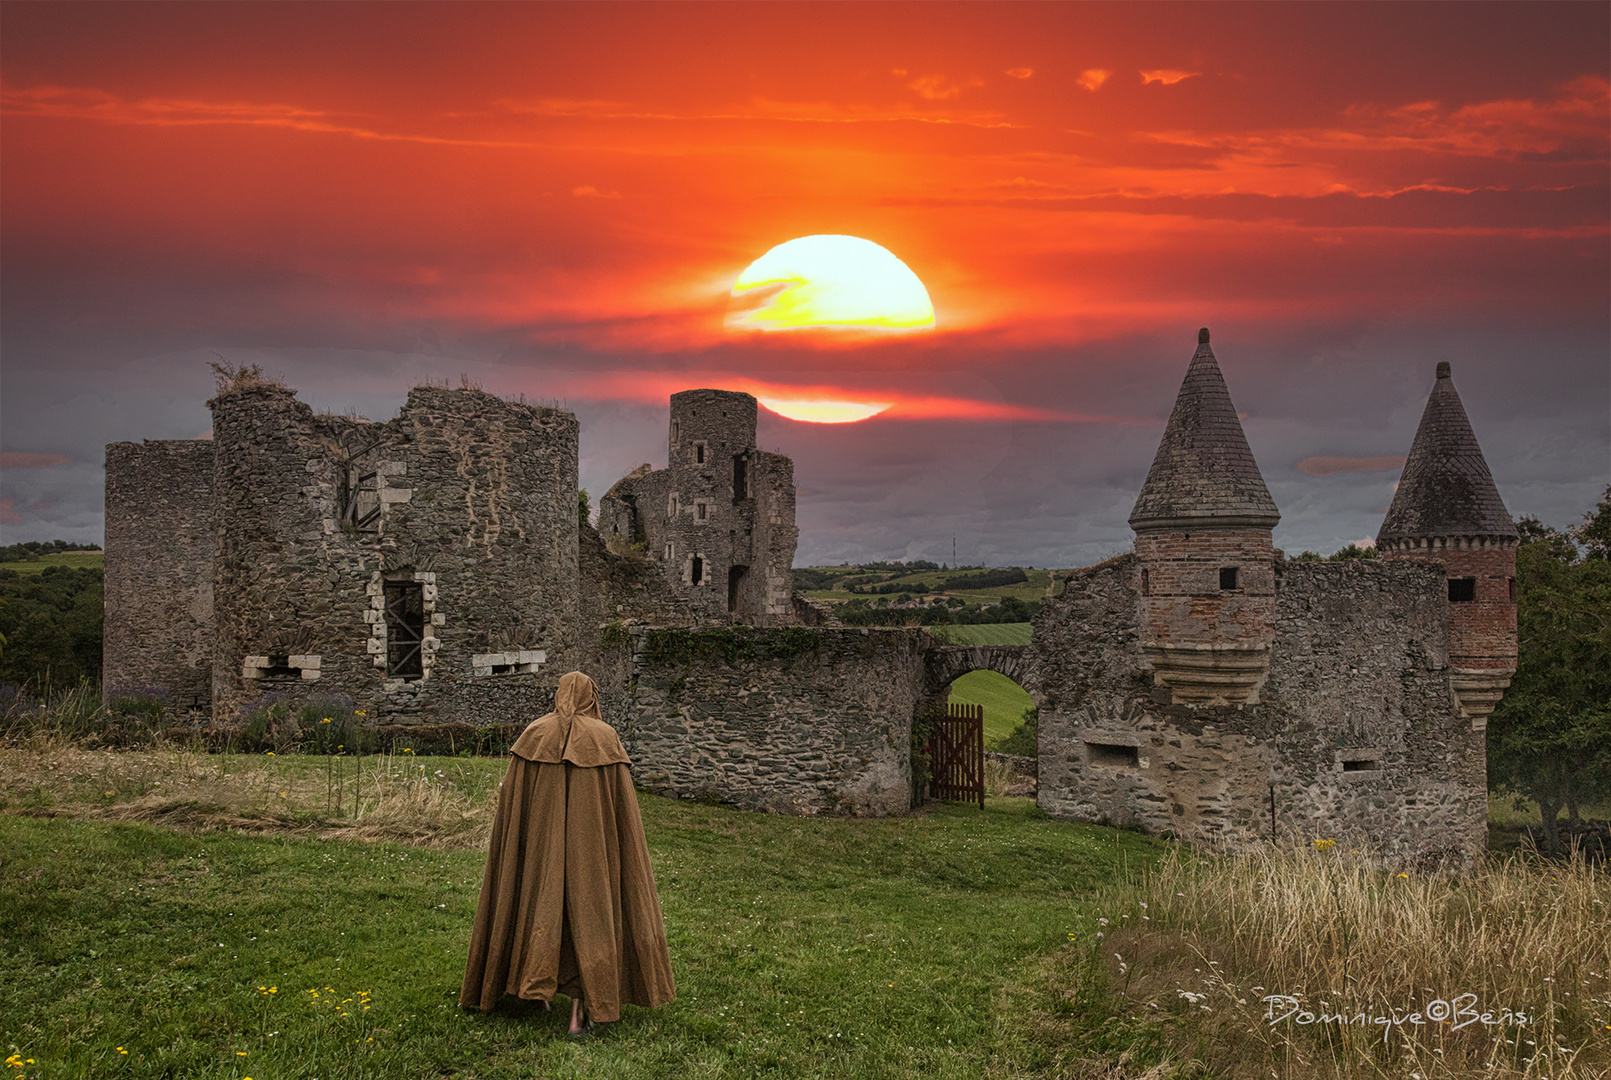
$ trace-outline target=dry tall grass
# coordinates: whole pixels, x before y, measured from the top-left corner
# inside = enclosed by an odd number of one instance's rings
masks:
[[[210,754],[172,747],[146,751],[90,750],[60,735],[38,734],[0,743],[0,809],[106,820],[161,821],[177,827],[304,831],[313,835],[375,840],[394,839],[437,847],[473,847],[487,843],[498,788],[484,764],[435,760],[427,767],[408,754],[322,757]]]
[[[1560,864],[1519,857],[1492,861],[1466,877],[1428,876],[1382,869],[1368,858],[1322,842],[1310,849],[1212,860],[1177,853],[1135,888],[1119,894],[1091,931],[1105,961],[1105,970],[1076,962],[1077,945],[1050,979],[1066,1000],[1092,995],[1105,980],[1137,1038],[1230,1076],[1298,1078],[1607,1077],[1611,1067],[1611,876],[1580,858]]]

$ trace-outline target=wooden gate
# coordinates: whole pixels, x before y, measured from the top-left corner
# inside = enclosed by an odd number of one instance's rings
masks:
[[[951,801],[977,801],[982,809],[984,804],[983,705],[949,704],[945,715],[933,719],[931,734],[931,770],[930,797]]]

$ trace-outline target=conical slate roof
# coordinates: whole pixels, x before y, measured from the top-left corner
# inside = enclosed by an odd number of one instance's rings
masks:
[[[1128,521],[1133,528],[1162,528],[1179,524],[1208,523],[1273,527],[1281,518],[1258,469],[1209,342],[1209,331],[1204,328],[1150,471]]]
[[[1503,504],[1452,381],[1449,363],[1438,363],[1437,380],[1429,398],[1396,491],[1378,537],[1378,543],[1404,539],[1459,536],[1518,537],[1517,529]]]

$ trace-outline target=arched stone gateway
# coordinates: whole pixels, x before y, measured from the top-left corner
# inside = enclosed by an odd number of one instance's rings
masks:
[[[974,670],[991,670],[1006,676],[1021,685],[1038,702],[1038,667],[1032,646],[1021,645],[1003,646],[975,646],[943,645],[927,649],[924,654],[926,690],[931,697],[943,694],[955,679]]]

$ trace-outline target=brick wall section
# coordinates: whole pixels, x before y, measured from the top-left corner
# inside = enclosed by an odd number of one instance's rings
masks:
[[[297,698],[345,693],[381,725],[491,723],[548,712],[558,675],[578,658],[577,422],[567,411],[509,403],[479,391],[416,387],[398,417],[385,423],[315,414],[284,388],[258,385],[220,394],[212,403],[217,446],[215,716],[228,721],[244,703],[269,690]],[[428,612],[423,679],[388,678],[381,596],[386,579],[414,581],[422,587]],[[248,658],[288,654],[319,659],[314,678],[306,667],[290,678],[247,678]],[[506,660],[510,673],[479,674]]]
[[[1514,672],[1518,661],[1517,608],[1511,592],[1516,574],[1515,546],[1503,540],[1488,541],[1472,539],[1450,543],[1405,543],[1383,550],[1387,560],[1409,560],[1442,568],[1448,579],[1473,578],[1475,600],[1449,603],[1451,665],[1457,669]]]
[[[745,808],[793,814],[885,815],[905,812],[911,805],[910,739],[912,722],[923,688],[922,648],[928,637],[916,629],[737,628],[703,632],[634,630],[635,690],[629,711],[617,727],[632,758],[635,782],[651,791],[680,798],[710,798]]]
[[[639,470],[618,482],[600,501],[599,531],[618,550],[638,544],[687,602],[698,621],[720,620],[759,626],[790,625],[797,621],[792,600],[792,567],[797,541],[792,460],[755,448],[757,402],[751,395],[705,388],[671,395],[667,469]]]
[[[1272,835],[1271,792],[1275,794],[1274,834],[1281,839],[1357,838],[1393,860],[1471,860],[1486,840],[1485,750],[1482,736],[1457,714],[1449,688],[1445,584],[1437,566],[1373,561],[1279,564],[1272,655],[1267,681],[1256,706],[1167,705],[1151,684],[1138,644],[1139,559],[1127,555],[1075,574],[1062,595],[1046,605],[1035,627],[1034,646],[1041,655],[1039,804],[1054,816],[1085,821],[1135,822],[1153,831],[1231,850],[1248,849]]]
[[[1189,530],[1138,532],[1134,550],[1147,574],[1146,593],[1141,599],[1146,641],[1160,645],[1231,644],[1250,646],[1268,645],[1271,636],[1275,594],[1274,553],[1269,529],[1209,526]],[[1232,590],[1220,589],[1220,570],[1235,567],[1238,587]]]
[[[103,690],[155,685],[168,691],[179,710],[210,711],[213,622],[212,519],[213,442],[199,440],[113,443],[106,447],[106,528],[104,586]]]

